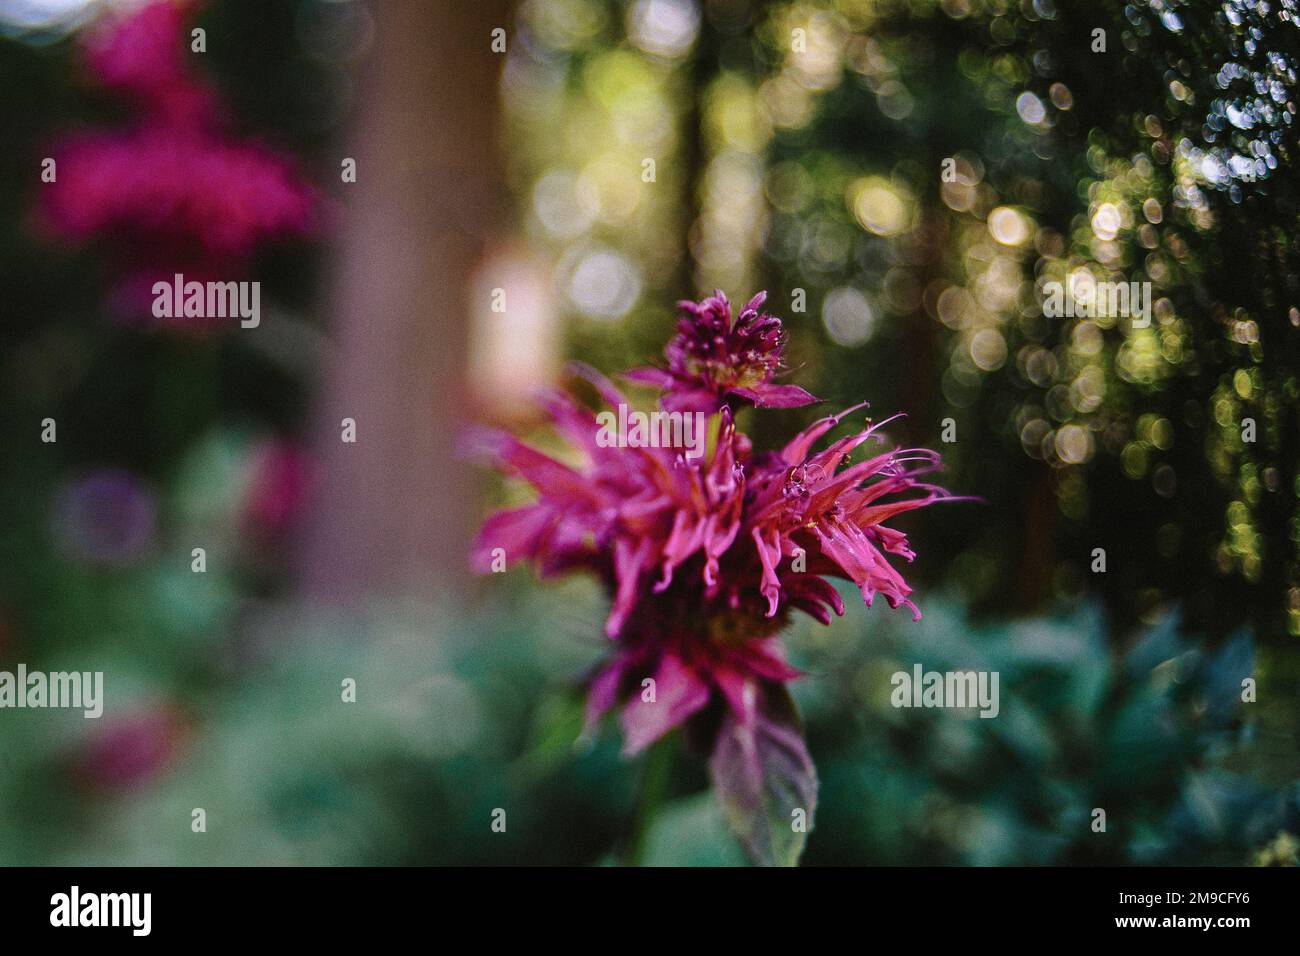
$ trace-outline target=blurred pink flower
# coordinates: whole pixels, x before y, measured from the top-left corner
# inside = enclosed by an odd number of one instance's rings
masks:
[[[209,115],[215,108],[215,95],[191,74],[186,59],[189,53],[184,23],[198,5],[172,0],[150,4],[127,14],[110,14],[84,33],[83,58],[92,76],[104,87],[132,98],[139,109],[172,119],[197,118]]]
[[[258,245],[280,237],[310,234],[313,222],[313,193],[299,181],[288,162],[264,146],[226,141],[200,128],[183,125],[151,125],[123,131],[75,135],[65,139],[58,150],[59,178],[44,194],[49,221],[61,235],[80,242],[111,237],[117,245],[112,250],[151,286],[155,280],[171,281],[174,272],[202,281],[205,276],[229,277],[246,269]]]
[[[104,717],[75,758],[74,769],[77,776],[92,787],[104,789],[121,789],[139,786],[156,778],[171,762],[180,750],[186,733],[186,725],[181,715],[168,705],[163,704],[140,709],[133,713],[115,717]]]
[[[311,459],[298,445],[287,441],[275,440],[264,443],[254,450],[249,481],[244,497],[243,506],[244,523],[253,530],[273,535],[280,535],[291,529],[301,514],[305,505],[313,472]]]
[[[138,112],[124,128],[69,134],[51,148],[58,176],[42,190],[41,218],[53,233],[74,243],[103,242],[116,264],[118,276],[111,299],[129,314],[149,313],[153,284],[183,273],[188,281],[234,280],[247,271],[257,250],[271,241],[311,236],[318,226],[318,195],[300,178],[292,161],[266,145],[236,139],[223,129],[216,93],[188,71],[184,15],[189,8],[161,1],[124,15],[112,15],[89,35],[84,52],[91,74],[109,89],[129,97]]]

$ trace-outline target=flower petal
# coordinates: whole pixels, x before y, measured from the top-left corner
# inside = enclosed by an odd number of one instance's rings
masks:
[[[787,384],[764,383],[750,388],[732,388],[730,392],[754,403],[756,407],[775,408],[789,408],[800,407],[820,401],[818,398],[799,386]]]
[[[626,380],[665,389],[669,388],[674,384],[675,380],[671,374],[664,370],[652,367],[643,367],[625,371],[621,376]]]
[[[624,754],[629,755],[636,754],[674,728],[680,725],[706,705],[710,696],[710,689],[708,684],[672,654],[665,654],[654,676],[653,700],[646,700],[644,690],[634,695],[622,710],[622,723],[624,731]]]

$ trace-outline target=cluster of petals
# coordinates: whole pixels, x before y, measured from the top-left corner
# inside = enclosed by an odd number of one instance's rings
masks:
[[[784,683],[800,674],[785,661],[777,634],[793,610],[801,611],[826,624],[846,610],[832,579],[852,581],[869,607],[879,593],[893,609],[905,605],[918,617],[908,584],[891,561],[914,559],[905,534],[887,523],[899,515],[952,496],[924,478],[939,468],[939,455],[927,449],[880,450],[882,420],[826,442],[829,433],[864,405],[816,421],[779,449],[759,453],[735,424],[729,403],[718,405],[707,453],[694,461],[672,447],[615,447],[599,441],[596,414],[564,390],[548,392],[543,405],[569,452],[548,454],[503,431],[481,431],[479,445],[507,475],[523,479],[536,492],[530,504],[497,512],[486,519],[474,552],[479,570],[488,570],[496,554],[533,563],[544,577],[585,570],[603,581],[612,599],[605,629],[614,653],[590,680],[588,722],[621,703],[626,750],[634,753],[716,701],[726,706],[741,724],[753,722],[766,685]],[[589,367],[573,367],[611,408],[629,401],[614,383]],[[724,297],[701,302],[694,319],[709,328],[726,309]],[[638,706],[641,681],[653,676],[659,707]],[[870,442],[872,453],[854,462],[854,451]],[[758,297],[741,316],[757,316]],[[691,408],[664,396],[664,407]],[[755,321],[750,332],[772,332]],[[694,388],[675,380],[665,388]]]
[[[775,383],[772,378],[782,371],[787,335],[779,319],[761,311],[767,293],[757,293],[734,319],[727,295],[719,291],[700,302],[679,301],[680,315],[677,332],[664,349],[668,368],[648,367],[628,371],[626,378],[663,389],[662,403],[667,410],[715,412],[729,400],[742,400],[758,407],[783,408],[798,407],[816,402],[816,397],[797,385]]]

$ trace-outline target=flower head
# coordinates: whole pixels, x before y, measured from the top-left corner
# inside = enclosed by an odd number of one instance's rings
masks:
[[[194,71],[182,51],[188,5],[157,1],[121,14],[109,14],[87,34],[82,50],[90,75],[103,87],[131,102],[131,120],[117,128],[80,131],[63,137],[51,147],[58,175],[41,194],[41,219],[50,233],[75,243],[103,242],[119,267],[112,300],[126,315],[148,314],[153,285],[181,273],[197,281],[234,279],[247,270],[256,251],[267,242],[308,236],[317,229],[319,197],[300,177],[289,158],[261,143],[237,138],[229,132],[215,89]]]
[[[869,607],[875,594],[882,593],[891,607],[911,606],[909,586],[885,556],[913,559],[905,534],[884,524],[888,519],[946,496],[946,491],[917,479],[938,466],[938,455],[922,449],[887,451],[850,466],[849,452],[876,436],[881,422],[812,452],[813,445],[848,414],[824,418],[799,434],[781,450],[757,455],[724,408],[712,455],[694,464],[671,448],[608,448],[595,443],[596,417],[564,393],[550,395],[547,410],[565,437],[586,455],[585,465],[573,468],[502,433],[492,433],[487,446],[507,471],[528,481],[539,493],[535,503],[495,514],[483,525],[475,561],[485,571],[498,547],[512,558],[533,560],[545,576],[585,569],[604,579],[613,597],[605,631],[619,650],[593,686],[589,716],[595,718],[628,690],[622,678],[663,670],[668,683],[685,688],[677,707],[654,711],[655,726],[646,730],[640,722],[650,713],[635,701],[623,712],[628,750],[636,751],[704,706],[715,692],[743,717],[749,716],[741,686],[749,679],[787,681],[798,673],[784,663],[773,639],[793,608],[826,623],[846,610],[830,576],[854,581]],[[626,401],[613,384],[588,368],[582,370],[612,406]]]
[[[83,56],[89,72],[104,87],[128,97],[143,111],[175,119],[200,117],[215,106],[214,94],[190,72],[186,62],[186,47],[181,41],[192,5],[170,0],[148,4],[126,14],[109,14],[85,33]]]
[[[138,272],[151,283],[180,271],[196,277],[242,271],[260,243],[282,237],[308,234],[313,224],[313,197],[283,157],[258,144],[229,141],[206,129],[184,125],[148,124],[134,129],[83,134],[66,138],[58,147],[59,178],[45,194],[47,219],[61,235],[80,242],[111,235],[129,260],[128,279]]]
[[[882,442],[880,421],[816,447],[860,405],[811,424],[780,449],[758,453],[735,425],[726,396],[761,397],[780,361],[783,334],[779,322],[758,312],[764,297],[756,296],[734,324],[723,295],[690,307],[667,351],[670,369],[631,376],[663,385],[663,416],[712,415],[707,450],[698,457],[661,444],[604,442],[597,416],[565,391],[548,392],[544,404],[557,430],[582,461],[570,465],[499,431],[483,432],[481,444],[507,473],[526,480],[537,491],[534,503],[494,514],[483,524],[474,561],[484,571],[502,558],[531,561],[545,577],[582,570],[598,576],[613,598],[605,629],[614,651],[590,679],[587,712],[589,729],[604,712],[620,707],[626,753],[635,753],[687,721],[712,729],[711,772],[729,820],[753,857],[771,861],[798,855],[788,836],[788,812],[769,813],[773,800],[795,800],[810,815],[815,798],[815,775],[783,685],[800,674],[785,661],[778,635],[792,611],[801,611],[826,624],[846,610],[832,577],[854,582],[868,607],[879,592],[892,608],[908,606],[919,619],[910,588],[890,559],[914,559],[905,534],[889,524],[898,515],[952,496],[924,478],[939,468],[939,455],[925,449],[882,450],[854,462],[852,453],[868,442]],[[610,407],[625,407],[628,401],[612,382],[590,368],[574,366]]]
[[[772,378],[781,370],[787,335],[779,319],[760,311],[767,293],[759,292],[733,321],[731,303],[721,291],[698,303],[684,300],[679,303],[678,331],[665,348],[668,369],[642,368],[626,373],[629,379],[664,388],[663,405],[669,410],[715,412],[730,398],[744,400],[761,407],[798,407],[818,400],[799,386],[773,383]]]

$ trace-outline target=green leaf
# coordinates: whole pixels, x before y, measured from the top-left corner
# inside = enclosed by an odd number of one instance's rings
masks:
[[[700,793],[694,796],[673,802],[663,807],[656,816],[646,839],[642,865],[649,867],[671,866],[710,867],[744,866],[746,861],[736,843],[729,835],[717,803],[709,793]]]

